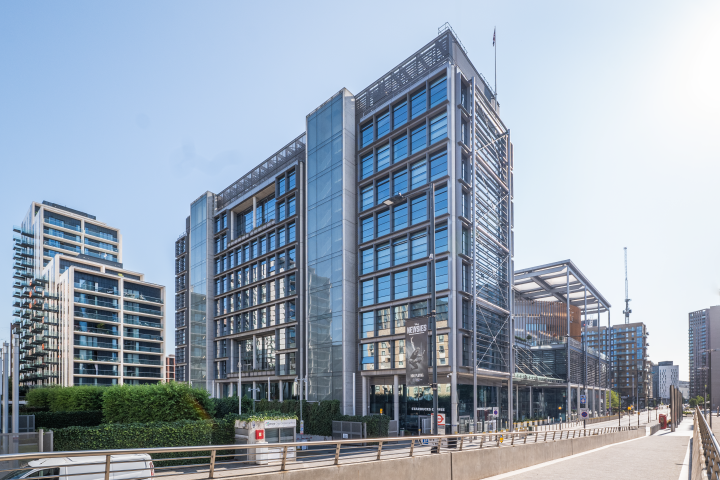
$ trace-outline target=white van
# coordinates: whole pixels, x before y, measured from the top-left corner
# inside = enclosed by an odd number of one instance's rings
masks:
[[[26,469],[7,472],[5,476],[0,476],[1,480],[33,478],[44,477],[48,480],[52,479],[63,480],[104,480],[106,456],[81,456],[74,457],[43,458],[29,462]],[[154,476],[154,466],[149,454],[128,454],[126,455],[112,455],[110,468],[111,472],[110,479],[115,480],[128,479],[148,479]]]

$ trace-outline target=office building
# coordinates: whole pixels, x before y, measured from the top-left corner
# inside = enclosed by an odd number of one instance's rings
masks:
[[[648,355],[649,344],[647,340],[649,333],[645,324],[641,322],[614,325],[610,327],[602,326],[588,330],[588,344],[608,356],[611,362],[611,369],[610,373],[612,389],[619,393],[623,407],[630,406],[637,408],[644,408],[648,399],[652,398],[652,370]]]
[[[575,418],[585,408],[590,416],[605,415],[607,402],[609,360],[592,342],[585,342],[591,324],[597,324],[600,315],[609,311],[609,303],[572,261],[568,260],[515,271],[514,282],[514,303],[515,377],[517,419],[543,417]]]
[[[500,119],[498,103],[491,88],[472,64],[456,35],[446,26],[438,36],[359,93],[341,89],[307,115],[303,133],[219,194],[206,192],[191,204],[184,231],[176,242],[176,379],[205,387],[218,397],[235,393],[239,381],[243,393],[260,398],[278,399],[300,396],[311,401],[337,399],[344,414],[386,413],[400,421],[401,428],[414,429],[431,404],[430,386],[408,387],[405,381],[405,320],[437,312],[437,345],[435,349],[441,409],[456,430],[462,417],[471,418],[475,396],[479,405],[500,406],[505,419],[512,417],[512,273],[513,162],[509,131]]]
[[[670,401],[670,387],[673,386],[679,388],[679,365],[673,365],[672,361],[658,362],[658,389],[657,396],[663,403],[668,404]]]
[[[689,353],[689,393],[691,398],[710,395],[713,410],[717,409],[720,404],[720,379],[720,351],[711,353],[709,350],[720,348],[720,305],[689,313],[688,347]]]
[[[155,383],[164,379],[163,341],[164,313],[164,287],[146,281],[143,274],[123,268],[121,232],[97,220],[95,216],[49,202],[33,202],[20,226],[14,228],[14,320],[11,331],[20,336],[20,385],[28,387],[51,385],[107,385]]]

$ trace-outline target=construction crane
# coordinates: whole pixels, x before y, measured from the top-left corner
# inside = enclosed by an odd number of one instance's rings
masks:
[[[624,247],[625,267],[625,302],[626,306],[623,312],[625,316],[625,324],[629,324],[629,318],[632,311],[629,307],[629,302],[632,300],[628,298],[628,287],[627,264],[627,247]]]

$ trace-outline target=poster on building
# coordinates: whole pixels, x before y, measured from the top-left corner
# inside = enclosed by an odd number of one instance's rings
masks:
[[[428,367],[429,363],[428,358],[429,351],[428,346],[429,342],[428,329],[428,317],[417,317],[406,320],[406,336],[405,343],[407,352],[406,379],[407,386],[420,386],[429,384]]]

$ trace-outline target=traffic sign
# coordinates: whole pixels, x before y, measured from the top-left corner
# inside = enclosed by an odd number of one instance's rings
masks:
[[[445,415],[442,413],[438,413],[438,426],[445,426]]]
[[[492,413],[494,416],[498,416],[499,415],[499,411],[498,407],[493,407]]]
[[[586,395],[582,394],[584,395],[580,395],[580,403],[583,404],[587,403],[587,399]]]
[[[581,408],[580,411],[580,415],[583,419],[588,418],[588,413],[587,409],[583,408]]]

